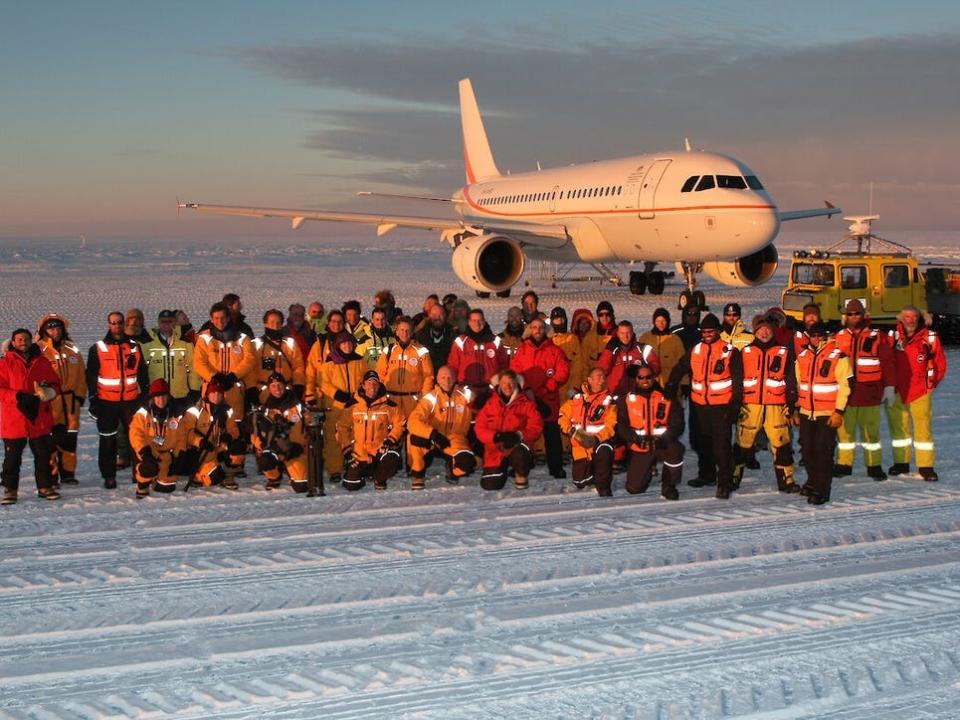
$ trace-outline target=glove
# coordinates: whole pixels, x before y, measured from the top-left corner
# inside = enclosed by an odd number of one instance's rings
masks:
[[[430,439],[433,444],[442,450],[445,450],[450,447],[451,443],[448,437],[436,430],[433,430],[430,435]]]
[[[894,386],[885,386],[883,392],[883,397],[882,401],[885,407],[891,407],[894,403],[896,398],[896,394]]]
[[[224,380],[229,386],[235,386],[239,380],[237,375],[233,372],[225,373]]]
[[[145,479],[152,479],[159,475],[159,466],[155,458],[147,449],[142,454],[137,467],[138,474]]]
[[[522,438],[519,432],[506,432],[500,433],[502,436],[500,443],[504,448],[504,449],[511,450],[521,442]]]
[[[35,421],[39,415],[40,403],[40,399],[34,394],[18,391],[16,398],[17,407],[24,416],[31,422]]]
[[[56,391],[51,387],[44,383],[34,382],[34,395],[41,401],[52,401],[56,396]]]
[[[598,439],[596,435],[587,432],[581,429],[577,429],[573,434],[573,438],[582,448],[590,449],[594,448],[598,443]]]
[[[654,440],[654,444],[655,448],[662,450],[667,448],[670,440],[667,436],[661,435]]]
[[[292,460],[302,455],[304,450],[303,446],[298,443],[294,443],[290,442],[286,455],[285,460]]]
[[[653,448],[653,438],[649,436],[644,435],[642,436],[638,435],[636,441],[635,439],[635,444],[639,447],[641,451],[646,452]]]
[[[789,422],[791,426],[797,427],[800,425],[801,415],[798,411],[795,410],[790,413],[789,418]]]
[[[830,416],[827,421],[827,426],[833,429],[836,429],[842,426],[843,422],[843,415],[835,410]]]
[[[345,391],[341,390],[336,390],[334,394],[334,400],[342,403],[348,405],[352,399],[350,394]]]
[[[214,444],[208,439],[202,439],[198,447],[201,453],[209,452],[215,448]]]
[[[669,397],[673,398],[677,398],[678,385],[674,383],[668,383],[664,388],[664,394]]]
[[[343,454],[343,464],[346,469],[354,469],[360,466],[360,460],[356,453],[351,448]]]

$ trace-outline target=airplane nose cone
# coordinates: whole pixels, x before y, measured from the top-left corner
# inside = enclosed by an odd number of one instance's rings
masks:
[[[778,214],[774,208],[769,210],[760,210],[744,215],[736,234],[737,236],[733,244],[737,245],[740,249],[741,254],[746,255],[757,251],[769,245],[776,237],[779,231],[780,225]]]

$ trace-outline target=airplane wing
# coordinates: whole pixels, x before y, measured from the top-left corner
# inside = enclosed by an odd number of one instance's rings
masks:
[[[837,207],[825,200],[825,208],[790,211],[779,211],[779,219],[781,222],[799,219],[825,216],[829,218],[832,215],[841,213],[842,209]]]
[[[192,209],[204,213],[223,215],[268,218],[277,217],[291,219],[293,229],[297,229],[307,220],[359,223],[377,226],[377,234],[381,236],[398,227],[448,232],[469,231],[481,233],[499,233],[512,235],[518,242],[545,247],[559,247],[565,244],[569,239],[566,227],[562,225],[545,225],[498,221],[489,223],[481,221],[469,223],[455,218],[447,218],[315,210],[268,208],[203,204],[190,202],[178,202],[178,208]]]

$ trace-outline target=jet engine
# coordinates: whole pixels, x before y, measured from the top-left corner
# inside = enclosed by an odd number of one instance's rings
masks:
[[[453,270],[463,283],[478,291],[485,292],[497,292],[509,289],[518,281],[524,271],[525,256],[517,242],[508,237],[495,235],[480,235],[466,238],[454,249],[452,260]]]
[[[716,280],[726,285],[736,287],[749,287],[759,285],[769,280],[775,272],[778,266],[778,252],[772,243],[761,250],[733,261],[714,261],[704,262],[703,271]]]

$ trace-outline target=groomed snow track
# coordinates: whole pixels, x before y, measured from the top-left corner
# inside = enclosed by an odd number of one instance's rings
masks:
[[[652,495],[605,500],[538,477],[531,491],[484,495],[473,486],[351,495],[338,491],[314,500],[248,486],[238,494],[206,490],[138,502],[83,488],[55,509],[30,499],[4,515],[0,541],[0,709],[1,718],[301,717],[583,717],[666,718],[775,717],[866,717],[869,707],[928,708],[929,717],[947,717],[960,677],[960,562],[960,491],[913,480],[843,483],[831,505],[817,509],[769,490],[766,480],[754,479],[728,504],[686,489],[679,503],[666,503]]]

